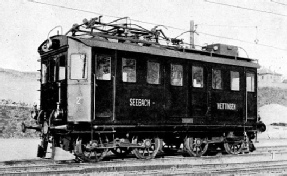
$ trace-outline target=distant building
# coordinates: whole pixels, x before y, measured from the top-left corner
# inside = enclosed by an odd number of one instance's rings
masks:
[[[258,83],[262,85],[266,84],[275,83],[282,83],[283,79],[282,81],[282,74],[276,73],[275,71],[271,71],[270,69],[263,68],[258,70]]]

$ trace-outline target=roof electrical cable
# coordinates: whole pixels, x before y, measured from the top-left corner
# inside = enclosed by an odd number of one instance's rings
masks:
[[[33,0],[28,0],[29,2],[34,3],[56,7],[71,10],[83,12],[90,13],[98,15],[102,15],[108,17],[120,19],[126,19],[129,17],[120,17],[109,15],[99,13],[91,11],[74,8],[64,6],[60,5],[51,4],[43,2],[41,2]],[[276,49],[285,51],[287,50],[283,48],[279,48],[274,46],[262,44],[259,44],[258,41],[256,42],[257,39],[253,42],[237,39],[229,37],[225,37],[211,34],[202,32],[195,31],[199,34],[201,34],[214,37],[226,39],[239,41],[245,43],[253,44]],[[252,10],[260,12],[270,13],[271,14],[285,16],[287,17],[287,15],[279,14],[271,12],[259,10],[248,8],[238,6],[227,4],[209,1],[210,0],[205,0],[205,2],[221,5],[229,6],[231,7],[243,9],[248,10]],[[184,33],[187,33],[185,29],[178,28],[166,25],[153,23],[133,19],[129,18],[132,21],[147,24],[159,26],[163,26],[169,28],[177,30],[184,31],[181,35]],[[206,25],[204,24],[198,24],[201,25]],[[257,27],[256,25],[256,29],[257,31]],[[245,27],[245,26],[240,26],[243,27]],[[237,27],[241,27],[239,26],[237,26]],[[250,26],[246,26],[247,27],[249,27]]]

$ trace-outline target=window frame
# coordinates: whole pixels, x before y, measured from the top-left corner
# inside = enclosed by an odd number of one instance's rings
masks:
[[[48,68],[47,64],[49,63],[43,62],[41,64],[41,84],[45,84],[48,83]]]
[[[147,60],[146,71],[146,83],[152,85],[160,85],[162,81],[161,80],[161,66],[160,62],[151,60]],[[150,74],[149,69],[149,63],[153,63],[158,64],[157,76],[157,80],[156,84],[155,82],[150,82],[149,79],[149,72]]]
[[[194,88],[198,88],[202,89],[205,87],[204,78],[204,74],[205,76],[204,71],[204,66],[196,65],[192,65],[191,70],[192,68],[192,87]],[[202,76],[201,74],[202,83],[200,87],[196,86],[195,85],[194,72],[195,74],[194,69],[196,67],[203,69],[202,70]]]
[[[229,74],[230,72],[230,90],[233,91],[237,91],[237,92],[241,91],[240,84],[241,80],[240,82],[240,71],[234,70],[230,70]],[[238,91],[237,89],[233,89],[233,81],[232,77],[232,73],[238,73]],[[237,78],[235,77],[233,77],[233,78]]]
[[[56,56],[54,60],[55,60],[54,73],[55,71],[55,79],[54,77],[55,82],[66,80],[66,55],[62,54],[57,56]]]
[[[72,80],[87,80],[88,78],[88,63],[87,54],[83,53],[72,53],[70,56],[69,71],[69,79]],[[81,55],[85,56],[84,61],[85,59],[84,67],[85,65],[85,71],[84,69],[85,77],[83,78],[72,78],[72,72],[73,74],[72,70],[73,72],[72,65],[73,67],[72,62],[72,56],[75,56],[73,55],[78,55],[82,56]]]
[[[251,72],[247,71],[246,74],[246,91],[249,92],[253,93],[256,92],[256,91],[255,86],[256,88],[255,81],[256,77],[255,76],[256,74],[253,72]],[[248,90],[248,79],[247,81],[248,76],[247,75],[249,74],[254,76],[252,77],[250,77],[254,79],[251,79],[251,90]]]
[[[212,68],[211,72],[212,70],[212,89],[215,90],[224,90],[223,84],[224,85],[222,74],[223,70],[218,68]],[[217,89],[216,84],[214,88],[214,79],[215,81],[214,76],[214,71],[220,71],[220,88],[218,88]]]
[[[183,87],[184,85],[184,80],[183,82],[184,78],[184,68],[183,64],[175,63],[170,63],[170,85],[178,87]],[[180,85],[176,84],[173,84],[174,81],[172,81],[176,79],[173,79],[173,69],[174,67],[172,66],[180,66],[181,68],[181,83]]]
[[[105,81],[111,81],[112,79],[112,56],[108,55],[105,55],[101,54],[103,55],[98,55],[94,56],[96,57],[96,63],[97,61],[96,66],[96,80]],[[110,72],[109,79],[99,79],[98,76],[98,72],[99,64],[98,62],[100,57],[108,58],[110,59],[109,64],[109,70]]]
[[[122,60],[121,68],[122,70],[121,69],[122,82],[125,83],[137,83],[137,59],[134,58],[122,57],[121,61]],[[135,73],[135,81],[128,81],[128,74],[127,77],[126,82],[124,79],[124,63],[123,65],[124,61],[125,60],[134,60],[135,62],[135,69],[134,67]]]

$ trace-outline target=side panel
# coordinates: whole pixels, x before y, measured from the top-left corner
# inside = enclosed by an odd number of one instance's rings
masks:
[[[168,108],[164,99],[165,92],[164,89],[164,66],[159,58],[154,57],[145,55],[130,53],[119,53],[118,58],[118,75],[119,83],[117,86],[117,116],[117,120],[123,123],[151,124],[160,123],[164,123],[165,113],[165,109]],[[151,81],[158,80],[158,83],[148,83],[148,71],[147,73],[148,65],[149,62],[154,70],[150,73],[155,76]],[[134,79],[127,80],[126,76],[124,72],[127,72],[129,76],[134,75]],[[129,72],[129,71],[135,63],[135,67],[136,72]],[[126,65],[126,61],[133,62],[133,64]],[[159,80],[158,78],[159,73]]]
[[[174,124],[193,123],[193,119],[188,116],[188,107],[187,109],[188,100],[187,96],[188,92],[188,74],[187,62],[174,58],[173,59],[132,53],[120,53],[117,61],[118,65],[117,104],[117,122],[126,123],[149,124],[166,124],[170,123]],[[123,70],[127,68],[123,63],[123,58],[134,59],[136,66],[136,79],[130,82],[126,82],[124,77]]]
[[[94,87],[95,91],[94,95],[95,103],[94,107],[95,109],[95,119],[97,122],[102,121],[107,122],[105,121],[110,121],[114,118],[113,115],[113,98],[114,92],[113,94],[114,89],[113,85],[115,77],[115,63],[116,65],[115,58],[115,51],[111,50],[106,50],[97,48],[93,48],[93,52],[96,54],[93,54],[93,59],[95,60],[95,64],[93,64],[95,69],[95,83]]]
[[[170,59],[167,63],[165,67],[165,73],[166,71],[165,78],[165,90],[169,94],[165,95],[165,100],[164,100],[168,105],[169,103],[168,109],[166,109],[166,113],[168,118],[168,122],[177,123],[193,123],[193,122],[192,118],[188,116],[188,107],[187,109],[188,103],[188,68],[187,61],[183,61],[178,59]]]
[[[245,88],[245,79],[243,67],[239,67],[223,66],[218,65],[213,67],[213,71],[216,70],[221,72],[221,88],[216,89],[214,83],[214,79],[211,94],[211,100],[212,104],[211,108],[212,116],[214,123],[223,124],[237,124],[243,122],[245,105],[245,100],[244,96]],[[213,72],[213,77],[215,76]]]
[[[190,85],[189,89],[190,95],[190,112],[193,119],[193,123],[198,124],[205,124],[208,113],[208,91],[207,93],[208,87],[207,80],[208,74],[207,70],[208,72],[207,66],[203,63],[193,63],[189,64],[189,66],[190,71],[189,72],[189,79]]]
[[[83,122],[87,122],[91,121],[91,48],[83,44],[69,38],[68,42],[69,46],[68,55],[68,80],[67,91],[68,107],[67,112],[68,110],[68,116],[67,120],[70,121]],[[72,63],[72,58],[76,58],[80,56],[82,60],[85,60],[82,69],[78,63]],[[81,73],[82,70],[84,76],[77,77],[77,72]],[[80,71],[77,71],[77,68],[81,69]],[[75,69],[72,68],[75,67]]]
[[[249,69],[246,70],[246,84],[247,104],[247,121],[251,121],[256,122],[257,118],[257,75],[257,71],[258,70],[249,68]]]

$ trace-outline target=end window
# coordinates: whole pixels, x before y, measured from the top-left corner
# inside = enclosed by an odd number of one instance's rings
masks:
[[[246,73],[246,90],[249,92],[255,92],[255,86],[254,88],[255,84],[255,74],[253,73]]]
[[[47,65],[46,64],[42,64],[41,73],[41,80],[42,84],[48,83],[47,82]]]
[[[160,84],[160,64],[155,62],[152,62],[148,61],[147,64],[147,82],[150,84]]]
[[[65,80],[66,78],[66,58],[65,56],[61,56],[59,59],[59,71],[58,80]]]
[[[103,56],[99,56],[97,59],[97,65],[96,78],[99,80],[111,80],[111,57]]]
[[[73,54],[71,55],[70,72],[70,79],[86,79],[87,77],[87,66],[86,55],[84,54]]]
[[[136,82],[136,60],[134,59],[130,59],[122,58],[122,78],[123,82]]]
[[[183,86],[183,66],[181,65],[171,64],[171,85],[176,86]]]
[[[192,66],[192,73],[193,87],[195,87],[202,88],[203,86],[203,67],[196,66]]]
[[[221,70],[219,70],[213,69],[212,72],[212,88],[215,89],[222,89],[222,79]]]
[[[239,91],[240,89],[240,77],[239,72],[230,71],[232,72],[230,72],[231,80],[231,90],[235,91]]]

